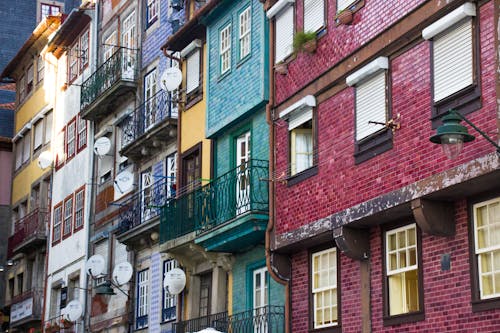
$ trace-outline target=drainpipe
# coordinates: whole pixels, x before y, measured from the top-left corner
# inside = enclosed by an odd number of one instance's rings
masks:
[[[274,97],[275,93],[274,84],[274,58],[275,28],[274,19],[269,22],[269,64],[269,100],[266,106],[266,118],[269,128],[269,140],[270,144],[269,155],[269,217],[265,235],[265,244],[266,264],[268,271],[273,279],[277,282],[285,286],[285,311],[284,315],[285,327],[285,333],[290,333],[290,277],[282,276],[278,268],[274,266],[274,261],[275,255],[271,247],[271,243],[274,239],[275,235],[274,222],[275,224],[275,183],[273,180],[274,176],[275,150],[274,131],[272,110],[274,103]],[[288,271],[290,267],[289,257],[279,259],[287,259]]]

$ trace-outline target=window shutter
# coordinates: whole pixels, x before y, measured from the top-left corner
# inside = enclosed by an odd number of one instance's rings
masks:
[[[23,142],[23,138],[20,138],[16,143],[15,148],[16,156],[15,165],[16,169],[20,167],[22,164],[22,160]]]
[[[201,50],[197,49],[188,57],[187,62],[187,73],[186,88],[186,92],[189,93],[194,90],[199,86],[200,74],[200,51]]]
[[[320,29],[320,28],[324,26],[324,12],[325,14],[324,5],[324,0],[304,0],[304,31],[308,32],[309,31],[316,31]]]
[[[355,2],[355,0],[337,0],[337,13],[347,8]]]
[[[473,82],[473,58],[472,35],[472,20],[468,19],[452,30],[434,39],[433,47],[434,59],[434,101],[436,102],[472,84]]]
[[[288,130],[292,130],[296,128],[306,122],[312,119],[312,108],[296,114],[288,120]]]
[[[360,84],[356,88],[356,140],[358,141],[378,131],[382,128],[381,125],[368,124],[369,121],[386,122],[386,92],[385,71],[382,71],[366,81]]]
[[[105,264],[103,274],[107,274],[106,273],[108,269],[108,256],[109,258],[108,251],[108,240],[106,239],[95,244],[94,253],[96,255],[100,255],[104,258],[105,262]]]
[[[36,149],[42,145],[43,137],[43,120],[41,120],[37,122],[34,127],[34,149]]]
[[[31,139],[31,132],[29,131],[24,134],[23,143],[23,163],[28,161],[30,158]]]
[[[52,121],[53,117],[52,115],[52,111],[48,113],[47,113],[45,117],[45,132],[44,143],[47,143],[51,141],[52,131]]]
[[[276,57],[275,62],[277,63],[286,58],[293,50],[294,21],[294,6],[289,6],[281,11],[276,17],[276,40],[275,49]]]

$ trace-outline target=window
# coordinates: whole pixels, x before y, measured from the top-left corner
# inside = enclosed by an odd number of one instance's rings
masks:
[[[78,117],[77,123],[78,127],[77,138],[77,153],[81,152],[85,147],[86,149],[87,141],[87,122],[84,118]]]
[[[80,290],[81,292],[80,285],[80,278],[77,274],[77,276],[73,276],[68,282],[68,297],[70,301],[73,300],[79,300],[80,298]]]
[[[34,76],[34,68],[32,63],[31,65],[29,65],[26,76],[26,94],[28,94],[33,90]]]
[[[108,247],[109,241],[106,237],[106,239],[100,241],[94,244],[94,254],[97,255],[101,255],[104,259],[105,260],[103,273],[98,276],[95,282],[96,285],[98,285],[104,282],[105,282],[105,278],[108,270],[109,262],[109,251]]]
[[[19,101],[22,102],[23,102],[26,96],[26,79],[25,75],[22,75],[19,80]]]
[[[15,144],[15,168],[16,170],[20,168],[22,165],[23,143],[23,138],[21,138],[17,140]]]
[[[8,281],[9,287],[9,297],[11,301],[14,297],[15,295],[15,281],[14,277],[10,278],[9,279],[9,283]]]
[[[41,3],[41,20],[45,19],[48,16],[54,16],[60,13],[61,11],[61,7],[57,5],[48,4],[44,3]]]
[[[80,73],[82,73],[84,69],[88,66],[89,62],[89,38],[90,30],[88,30],[82,34],[80,38],[80,51],[79,55],[80,69]]]
[[[76,119],[72,119],[68,124],[66,128],[66,157],[68,161],[70,159],[75,155],[76,151],[75,141],[76,129]]]
[[[389,109],[388,105],[389,95],[388,73],[389,61],[387,57],[379,57],[346,78],[346,83],[350,86],[355,86],[355,137],[356,141],[355,152],[355,162],[360,163],[392,148],[392,132],[385,125],[389,118]]]
[[[157,0],[147,0],[146,16],[147,26],[147,27],[151,26],[154,22],[156,22],[158,18],[159,8],[159,1]]]
[[[289,5],[276,14],[275,19],[275,64],[285,60],[288,56],[292,54],[293,50],[294,24],[294,5]]]
[[[42,55],[39,55],[37,59],[37,84],[43,81],[45,72],[45,63],[44,59]]]
[[[36,122],[33,128],[34,134],[33,147],[33,151],[35,152],[39,150],[39,148],[41,148],[43,142],[44,126],[43,128],[44,123],[42,118],[40,120]]]
[[[63,209],[62,205],[62,202],[57,205],[54,208],[53,224],[53,228],[52,243],[56,243],[56,242],[60,241],[61,237],[62,211]]]
[[[30,200],[30,210],[33,211],[41,207],[41,199],[40,188],[40,184],[36,184],[38,185],[34,185],[31,191]]]
[[[138,272],[137,279],[137,289],[136,312],[136,329],[140,329],[144,328],[148,326],[148,319],[149,297],[149,270],[148,269]]]
[[[315,32],[319,30],[325,26],[325,0],[304,0],[304,31],[307,32],[312,31],[310,32]]]
[[[220,73],[221,75],[229,71],[231,67],[231,24],[229,24],[222,29],[221,28],[220,35],[220,40],[219,42],[220,46],[219,50],[220,54]]]
[[[84,205],[85,187],[83,187],[83,188],[75,192],[75,208],[74,217],[75,215],[74,222],[74,229],[75,231],[79,230],[83,228],[84,222]]]
[[[61,291],[61,287],[60,285],[52,288],[50,298],[50,318],[55,318],[59,316],[60,315],[60,311]]]
[[[177,295],[170,295],[164,287],[163,292],[163,302],[162,317],[162,321],[170,321],[176,319],[176,307]],[[163,266],[163,273],[165,278],[166,273],[175,268],[179,266],[176,260],[171,259],[164,261]]]
[[[479,300],[491,299],[500,297],[500,197],[497,198],[476,204],[473,207],[474,235],[474,253],[477,264],[477,275],[479,290]]]
[[[17,294],[20,295],[22,294],[24,290],[23,288],[24,278],[23,273],[19,273],[17,276]]]
[[[144,125],[145,129],[147,129],[152,126],[156,124],[156,122],[160,120],[161,115],[159,114],[159,110],[157,110],[157,101],[155,97],[157,90],[157,73],[156,68],[145,75],[144,80],[144,99],[145,103],[144,114],[145,121]]]
[[[316,147],[315,122],[313,109],[316,105],[316,101],[314,96],[308,95],[280,113],[279,117],[288,121],[289,141],[289,176],[294,176],[304,171],[312,168],[316,163],[314,154]]]
[[[199,48],[196,48],[192,53],[187,56],[186,64],[187,68],[186,88],[186,92],[188,95],[188,101],[190,96],[190,95],[198,93],[198,88],[200,88],[200,79],[201,57],[201,52]]]
[[[211,313],[210,309],[212,292],[212,271],[204,274],[200,275],[200,282],[199,307],[199,316],[202,317],[207,316]]]
[[[338,13],[348,8],[358,0],[337,0],[337,13]]]
[[[64,211],[63,232],[63,238],[64,238],[70,235],[72,231],[73,213],[73,195],[68,196],[64,201]]]
[[[22,162],[23,164],[28,162],[30,158],[31,148],[31,133],[30,131],[26,131],[23,138],[23,153]]]
[[[244,58],[251,53],[251,7],[247,7],[239,16],[239,58],[240,60]]]
[[[386,231],[384,236],[385,260],[385,290],[384,295],[385,299],[385,318],[395,316],[420,312],[423,308],[423,294],[421,272],[419,260],[420,252],[420,247],[419,232],[415,223],[409,225]]]
[[[103,55],[104,53],[104,62],[110,58],[112,58],[111,57],[115,51],[115,46],[117,46],[117,35],[116,31],[113,31],[105,40],[104,46],[104,50]]]
[[[166,163],[166,174],[167,178],[166,182],[167,186],[167,198],[175,198],[176,194],[176,183],[177,161],[177,153],[174,153],[174,154],[167,156]]]
[[[436,121],[432,123],[437,126],[437,119],[451,108],[461,111],[466,114],[480,108],[480,86],[478,82],[479,74],[479,68],[476,49],[478,41],[477,31],[473,17],[476,13],[475,3],[466,3],[429,26],[422,31],[423,38],[431,40],[432,88],[433,100],[432,119]]]
[[[339,325],[339,300],[338,283],[337,252],[336,248],[332,248],[323,251],[312,253],[311,284],[313,321],[312,328],[317,329]]]
[[[52,125],[53,115],[52,111],[49,111],[45,116],[44,120],[45,118],[44,142],[45,144],[49,143],[51,141],[52,131]]]
[[[58,134],[56,138],[55,146],[56,156],[56,161],[55,166],[56,170],[63,166],[66,158],[64,139],[65,139],[65,129],[63,128]]]

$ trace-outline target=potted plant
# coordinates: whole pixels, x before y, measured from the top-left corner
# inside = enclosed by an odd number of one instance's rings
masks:
[[[64,329],[71,328],[73,326],[73,322],[72,322],[69,320],[65,318],[62,318],[61,321],[61,325]]]
[[[353,14],[351,10],[347,8],[342,10],[337,14],[337,20],[339,24],[347,25],[351,23],[353,19]]]
[[[282,75],[286,75],[288,72],[288,63],[282,60],[275,64],[274,68],[276,72]]]
[[[294,51],[295,53],[302,52],[306,52],[311,53],[315,52],[317,45],[317,37],[315,32],[304,32],[302,31],[295,34],[293,41],[293,45]]]

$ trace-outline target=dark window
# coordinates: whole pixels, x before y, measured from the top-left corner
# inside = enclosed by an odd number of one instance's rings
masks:
[[[199,311],[199,317],[207,316],[211,313],[210,309],[211,297],[212,272],[200,275],[200,288]]]

